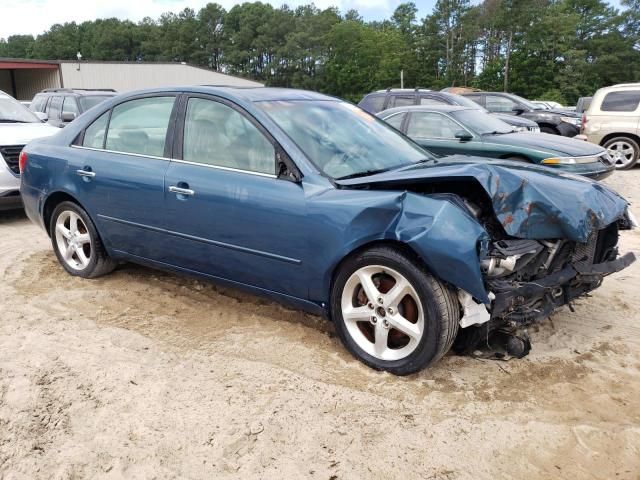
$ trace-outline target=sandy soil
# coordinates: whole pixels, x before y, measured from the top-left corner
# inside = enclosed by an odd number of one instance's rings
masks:
[[[404,379],[367,369],[344,351],[327,322],[254,297],[177,276],[130,265],[105,278],[90,281],[71,278],[57,264],[46,235],[20,214],[0,214],[0,479],[71,478],[259,478],[374,479],[407,478],[439,479],[496,478],[639,479],[640,471],[640,264],[610,278],[592,296],[577,303],[575,314],[566,308],[532,331],[534,349],[527,358],[508,362],[487,361],[450,355],[427,371]],[[635,215],[640,217],[640,169],[615,175],[608,182],[634,202]],[[640,234],[624,233],[622,249],[640,250]]]

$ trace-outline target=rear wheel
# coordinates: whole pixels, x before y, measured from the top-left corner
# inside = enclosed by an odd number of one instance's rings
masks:
[[[55,253],[60,263],[69,274],[86,278],[94,278],[111,272],[117,265],[109,257],[103,246],[96,229],[93,223],[85,211],[74,203],[66,201],[56,207],[51,217],[50,226],[50,235]]]
[[[606,141],[602,146],[607,150],[613,161],[616,169],[625,170],[633,168],[636,164],[640,156],[640,147],[636,141],[628,137],[615,137]]]
[[[459,307],[454,292],[419,266],[415,260],[395,249],[387,247],[377,247],[360,253],[345,261],[337,275],[332,292],[332,314],[338,335],[348,350],[357,358],[371,367],[400,375],[410,374],[420,370],[442,357],[449,349],[458,331]]]

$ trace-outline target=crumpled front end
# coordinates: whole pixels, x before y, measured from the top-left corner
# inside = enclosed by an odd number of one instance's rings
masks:
[[[513,326],[524,326],[547,317],[558,307],[568,304],[574,299],[600,286],[605,276],[620,271],[635,261],[635,255],[630,252],[622,256],[617,252],[619,222],[615,222],[602,229],[594,231],[584,243],[568,240],[503,240],[492,243],[488,255],[481,263],[488,291],[492,300],[490,307],[491,320],[505,322]]]
[[[506,328],[517,329],[548,317],[554,310],[598,287],[606,276],[624,269],[636,260],[632,252],[620,256],[618,249],[618,230],[632,228],[635,222],[630,217],[625,200],[604,185],[571,175],[557,175],[544,169],[497,162],[474,163],[467,161],[446,161],[432,168],[417,167],[371,177],[366,184],[367,189],[403,189],[432,198],[447,199],[469,213],[486,232],[476,260],[482,273],[481,282],[473,291],[454,281],[455,277],[443,278],[458,288],[462,317],[462,346],[472,347],[487,339],[490,333]],[[416,242],[414,247],[421,256],[429,253],[430,243]],[[366,185],[363,181],[349,183],[351,187]]]

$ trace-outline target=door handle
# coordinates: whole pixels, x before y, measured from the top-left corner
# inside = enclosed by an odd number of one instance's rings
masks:
[[[172,193],[175,193],[180,195],[193,196],[195,192],[191,189],[183,188],[175,186],[170,186],[168,190]]]
[[[84,170],[78,170],[76,171],[77,175],[78,175],[82,177],[94,178],[96,175],[96,173],[92,171]]]

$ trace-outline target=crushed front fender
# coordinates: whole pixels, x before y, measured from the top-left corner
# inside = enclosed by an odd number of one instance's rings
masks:
[[[436,195],[432,196],[403,191],[354,190],[327,190],[318,194],[309,203],[311,216],[324,215],[329,211],[339,211],[332,207],[339,202],[340,214],[333,217],[331,222],[323,222],[316,225],[322,232],[310,232],[310,238],[330,239],[331,244],[317,245],[316,252],[330,252],[334,255],[330,262],[332,269],[326,274],[323,289],[331,282],[331,275],[338,263],[351,252],[369,243],[382,240],[398,241],[410,247],[424,262],[430,272],[438,278],[469,293],[482,302],[489,302],[483,280],[479,259],[490,238],[485,230],[454,196]],[[322,298],[322,290],[310,291],[311,298]],[[337,229],[328,235],[327,229]]]

